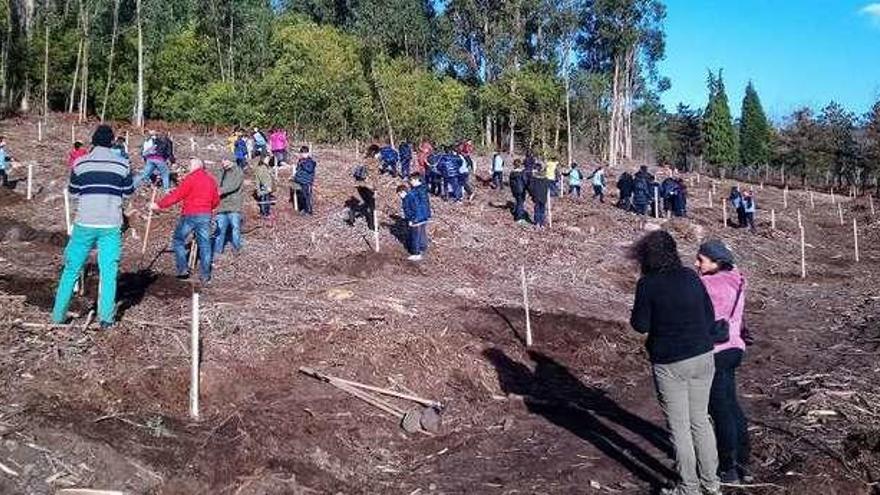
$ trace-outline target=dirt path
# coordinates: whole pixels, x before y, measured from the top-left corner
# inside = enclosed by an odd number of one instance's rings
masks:
[[[371,235],[361,218],[351,227],[344,220],[345,203],[358,195],[348,176],[354,161],[350,150],[319,148],[316,217],[297,217],[283,204],[274,223],[259,221],[253,202],[246,204],[245,253],[217,260],[214,285],[203,292],[202,421],[187,417],[189,285],[175,280],[167,244],[175,219],[172,213],[157,215],[146,256],[140,256],[148,190],[141,190],[133,200],[119,292],[122,322],[111,332],[82,331],[83,318],[64,328],[35,326],[47,322],[64,243],[63,187],[68,125],[59,120],[48,128],[49,143],[35,144],[29,122],[0,122],[14,157],[34,160],[39,194],[30,203],[21,199],[21,189],[0,192],[0,404],[0,465],[0,493],[52,493],[62,487],[93,487],[156,494],[419,493],[647,493],[671,474],[670,454],[640,337],[626,325],[637,273],[624,256],[627,245],[642,233],[637,219],[610,206],[564,198],[554,205],[554,229],[542,233],[513,225],[505,208],[507,195],[481,186],[473,203],[455,206],[435,201],[430,254],[419,266],[408,263],[399,241],[398,206],[390,179],[380,186],[381,254],[371,253]],[[706,207],[706,179],[692,188],[691,219],[664,224],[676,235],[688,263],[702,237],[719,234],[734,247],[751,282],[747,320],[758,340],[742,369],[740,386],[751,421],[758,486],[741,493],[868,494],[880,476],[876,350],[880,344],[877,228],[862,200],[844,203],[848,222],[854,214],[862,227],[862,263],[851,262],[851,224],[841,227],[828,197],[819,195],[813,211],[805,194],[792,193],[787,211],[777,188],[757,192],[762,213],[757,236],[721,226],[720,210]],[[448,403],[439,435],[407,434],[381,412],[295,371],[307,365],[339,376],[417,393]],[[529,269],[535,347],[524,349],[519,266]],[[794,210],[801,207],[808,230],[808,279],[800,280]],[[221,140],[195,136],[205,159],[219,159]],[[85,314],[95,297],[94,276],[73,308]],[[777,210],[779,231],[769,231],[768,208]],[[188,144],[190,136],[180,130],[175,139]]]

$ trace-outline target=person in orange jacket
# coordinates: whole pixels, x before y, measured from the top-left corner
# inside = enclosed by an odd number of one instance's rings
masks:
[[[181,215],[173,235],[173,245],[178,279],[184,280],[190,277],[187,255],[187,240],[192,232],[197,244],[200,269],[200,281],[207,284],[211,279],[212,250],[211,239],[212,211],[220,205],[219,189],[215,178],[205,170],[203,161],[196,158],[190,159],[189,172],[177,188],[149,207],[154,210],[166,209],[182,201]]]

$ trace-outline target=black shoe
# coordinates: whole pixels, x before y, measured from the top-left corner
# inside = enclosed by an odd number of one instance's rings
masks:
[[[176,278],[179,280],[187,280],[190,278],[190,274],[188,273],[183,273],[185,274],[180,274],[176,275]]]
[[[738,473],[740,478],[743,483],[749,484],[754,482],[754,476],[749,466],[738,465],[737,470],[738,468]]]
[[[719,479],[721,483],[728,484],[740,484],[741,481],[739,473],[736,467],[734,467],[727,470],[721,471],[719,473]]]
[[[113,322],[101,321],[99,325],[100,329],[104,330],[108,330],[114,327],[115,323]]]

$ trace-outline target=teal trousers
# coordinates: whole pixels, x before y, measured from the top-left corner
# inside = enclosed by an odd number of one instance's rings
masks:
[[[120,227],[101,228],[84,226],[75,224],[65,251],[65,262],[55,299],[52,318],[55,323],[61,323],[65,320],[76,281],[85,264],[92,249],[97,247],[97,257],[99,272],[99,286],[98,317],[100,322],[113,323],[115,315],[115,304],[117,285],[118,266],[121,258],[122,236]]]

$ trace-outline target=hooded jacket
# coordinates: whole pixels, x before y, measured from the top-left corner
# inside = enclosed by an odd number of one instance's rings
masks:
[[[228,168],[223,168],[215,172],[215,177],[219,186],[220,202],[218,209],[218,213],[230,213],[241,212],[242,206],[242,190],[244,177],[244,173],[240,167],[234,165]]]
[[[745,278],[736,268],[728,271],[720,271],[714,274],[701,276],[700,278],[712,302],[716,321],[723,319],[728,320],[730,339],[724,343],[716,344],[714,348],[715,353],[729,349],[745,349],[746,345],[742,338],[742,330],[747,284]],[[741,284],[742,288],[737,302],[737,295]]]

